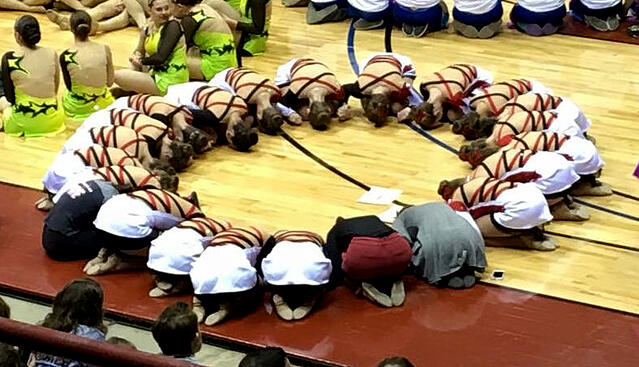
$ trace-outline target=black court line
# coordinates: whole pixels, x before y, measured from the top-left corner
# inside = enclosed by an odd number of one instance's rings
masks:
[[[609,242],[592,239],[587,238],[578,236],[570,235],[562,233],[551,231],[544,230],[544,233],[570,239],[578,240],[588,242],[595,244],[599,244],[605,246],[619,249],[631,251],[635,252],[639,252],[639,248],[632,247],[630,246],[617,244]]]
[[[282,129],[280,129],[280,135],[288,142],[301,152],[328,170],[347,181],[359,187],[364,190],[368,191],[370,187],[361,181],[338,169],[310,151]],[[578,240],[595,244],[639,253],[639,248],[593,239],[569,235],[557,232],[545,231],[544,232],[551,235],[555,235],[566,238]],[[392,203],[406,207],[413,205],[411,204],[407,204],[397,200]]]
[[[639,202],[639,197],[616,190],[613,189],[613,194]]]
[[[283,138],[297,149],[310,158],[328,170],[340,177],[356,186],[357,186],[364,190],[369,191],[371,187],[338,169],[313,153],[302,145],[282,129],[281,128],[279,133]],[[392,203],[405,207],[410,206],[410,205],[397,200]]]

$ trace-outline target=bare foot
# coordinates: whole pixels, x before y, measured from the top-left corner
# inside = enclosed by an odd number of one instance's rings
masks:
[[[553,251],[559,247],[557,243],[552,238],[545,235],[540,240],[531,235],[523,235],[519,237],[524,244],[528,248],[533,249],[541,251]]]
[[[59,26],[61,30],[70,30],[70,25],[68,17],[66,17],[57,12],[53,10],[46,10],[46,15],[48,19],[55,23]]]
[[[272,299],[273,304],[276,312],[282,319],[289,321],[293,320],[293,312],[289,306],[279,294],[273,294]]]
[[[206,315],[205,314],[205,310],[200,301],[195,295],[193,298],[192,304],[193,302],[192,309],[194,313],[195,313],[197,317],[198,323],[202,323],[203,322]]]
[[[38,210],[48,212],[46,211],[50,211],[53,208],[54,204],[51,199],[51,198],[47,196],[42,198],[40,198],[37,202],[36,200],[35,206]]]
[[[587,209],[582,205],[575,203],[568,205],[564,200],[550,207],[554,220],[579,221],[584,221],[590,219],[590,215]]]
[[[339,120],[340,121],[344,121],[348,120],[352,118],[352,111],[349,105],[343,105],[337,109],[337,116]]]
[[[210,326],[214,325],[219,323],[227,318],[229,314],[229,310],[227,306],[228,305],[220,305],[220,309],[218,311],[211,314],[205,319],[205,325]]]
[[[570,189],[570,194],[574,196],[608,196],[613,194],[611,186],[607,184],[602,182],[598,182],[595,186],[588,182],[578,182]]]
[[[393,307],[393,302],[389,296],[381,292],[370,283],[362,282],[362,292],[364,296],[375,303],[385,307]]]

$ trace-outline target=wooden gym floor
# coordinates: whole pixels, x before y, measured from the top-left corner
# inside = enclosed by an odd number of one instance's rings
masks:
[[[473,40],[443,31],[420,39],[407,38],[399,32],[394,33],[393,50],[410,56],[417,68],[418,78],[455,62],[474,63],[490,71],[496,80],[520,77],[536,79],[553,88],[555,93],[572,98],[593,122],[592,133],[597,139],[597,145],[607,164],[601,179],[622,192],[639,197],[639,181],[630,175],[639,156],[639,135],[635,124],[639,94],[639,74],[632,66],[639,63],[639,56],[634,45],[559,35],[534,39],[506,29],[502,34],[492,40]],[[207,215],[229,219],[232,223],[261,226],[267,229],[309,229],[325,235],[337,217],[380,213],[386,208],[355,203],[363,190],[330,172],[303,154],[281,137],[260,136],[259,145],[251,153],[239,153],[225,147],[216,149],[200,159],[181,176],[181,193],[197,190]],[[639,313],[639,227],[639,222],[591,208],[592,219],[584,223],[552,223],[547,230],[604,242],[600,243],[557,237],[561,247],[551,253],[487,247],[489,269],[505,269],[505,279],[499,285],[634,313]],[[436,188],[441,179],[464,176],[470,169],[452,154],[403,125],[392,122],[377,130],[362,118],[357,101],[352,101],[357,117],[345,123],[334,122],[327,132],[315,132],[307,126],[283,128],[298,142],[333,166],[367,184],[402,189],[401,201],[414,204],[437,200]],[[305,25],[305,8],[287,9],[275,2],[268,50],[265,56],[244,60],[245,65],[272,77],[278,65],[293,57],[313,57],[328,64],[344,83],[354,79],[346,52],[348,22],[315,26]],[[0,135],[0,181],[36,188],[41,188],[40,179],[56,153],[75,126],[69,125],[67,132],[55,138],[26,140]],[[131,28],[94,38],[111,46],[117,67],[124,67],[137,39],[137,29]],[[383,31],[368,31],[355,34],[355,47],[358,60],[383,48]],[[639,217],[639,202],[614,194],[605,198],[584,198],[587,202]],[[72,33],[59,31],[43,16],[37,16],[41,21],[44,45],[60,50],[72,44]],[[14,20],[20,12],[0,12],[0,30],[6,35],[0,42],[0,51],[5,52],[16,47],[11,36]],[[444,127],[431,133],[457,149],[463,141]],[[506,17],[510,6],[505,4]],[[494,282],[484,276],[484,282]]]

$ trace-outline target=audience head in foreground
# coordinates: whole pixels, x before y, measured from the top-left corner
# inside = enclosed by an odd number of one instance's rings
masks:
[[[6,302],[0,297],[0,317],[9,318],[10,318],[10,308]]]
[[[47,315],[44,320],[43,326],[60,331],[67,332],[74,332],[78,327],[83,326],[101,331],[106,333],[106,328],[103,322],[103,300],[104,296],[101,286],[95,281],[89,278],[80,278],[69,282],[56,296],[53,302],[52,312]]]
[[[240,362],[239,367],[290,367],[290,364],[283,349],[278,347],[266,347],[266,348],[247,354]]]
[[[197,317],[189,305],[183,302],[178,302],[165,308],[156,321],[152,328],[152,334],[164,355],[171,356],[177,358],[190,358],[201,349],[202,342],[199,330]]]
[[[414,367],[414,366],[407,358],[401,357],[389,357],[380,362],[377,366],[378,367]]]

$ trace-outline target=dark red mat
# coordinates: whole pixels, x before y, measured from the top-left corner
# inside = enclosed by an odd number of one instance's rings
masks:
[[[320,307],[309,319],[295,323],[283,322],[262,307],[244,319],[232,320],[214,328],[204,328],[204,334],[214,339],[251,345],[280,345],[290,353],[305,358],[355,366],[371,366],[388,355],[405,355],[418,366],[617,366],[636,366],[639,359],[639,317],[503,288],[481,285],[465,292],[436,289],[416,280],[409,280],[406,306],[394,309],[382,309],[352,295],[348,290],[341,288],[329,294]],[[0,288],[50,298],[69,280],[81,276],[82,262],[58,263],[48,259],[40,248],[40,237],[43,215],[35,210],[32,205],[39,195],[37,191],[0,184],[0,260]],[[144,273],[124,273],[97,277],[106,292],[106,307],[111,315],[123,316],[133,320],[153,320],[165,306],[183,297],[152,299],[146,295],[151,285],[150,276]]]
[[[567,15],[564,19],[564,26],[560,29],[558,33],[567,35],[610,41],[634,44],[639,44],[639,38],[631,37],[627,32],[628,26],[635,23],[622,22],[620,26],[616,31],[610,32],[601,32],[593,29],[584,24],[577,21],[571,16]]]

